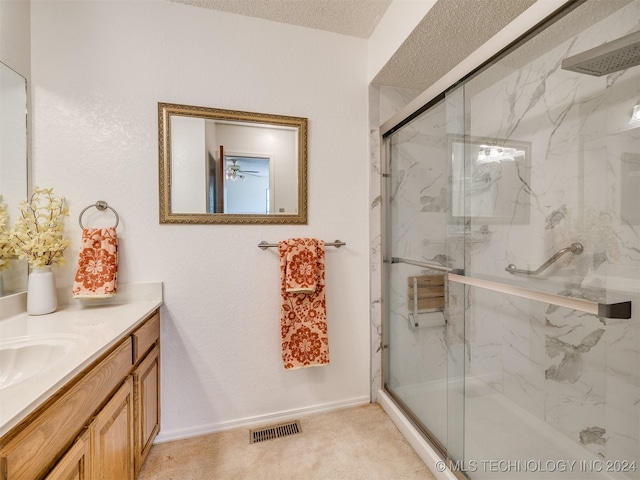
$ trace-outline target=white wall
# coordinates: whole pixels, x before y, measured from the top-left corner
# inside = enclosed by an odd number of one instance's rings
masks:
[[[29,81],[30,75],[30,1],[26,0],[17,0],[13,1],[0,1],[0,61],[19,73]]]
[[[214,430],[273,415],[369,401],[367,145],[367,117],[366,40],[159,1],[33,2],[32,7],[32,70],[34,113],[34,184],[52,187],[69,198],[71,213],[66,229],[74,243],[67,253],[68,265],[57,271],[58,284],[72,284],[80,234],[76,219],[81,209],[99,199],[107,200],[120,214],[120,282],[164,281],[165,304],[162,310],[162,439]],[[309,117],[309,222],[307,226],[158,225],[158,188],[157,105],[158,101]],[[260,240],[276,242],[294,235],[346,240],[347,248],[327,249],[327,301],[331,364],[326,367],[284,372],[280,356],[278,262],[276,249],[258,250]]]
[[[171,120],[171,160],[172,164],[171,177],[171,211],[177,213],[205,213],[207,208],[206,187],[206,180],[207,172],[205,160],[206,156],[205,141],[205,119],[179,116],[174,116]]]

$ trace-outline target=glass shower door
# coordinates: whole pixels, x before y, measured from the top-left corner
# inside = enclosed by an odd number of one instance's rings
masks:
[[[463,263],[451,257],[448,233],[451,228],[450,201],[450,167],[447,137],[447,110],[445,101],[441,100],[422,115],[392,134],[386,141],[388,146],[388,164],[386,220],[386,255],[388,259],[386,277],[385,367],[385,388],[441,452],[446,453],[457,442],[461,445],[463,343],[463,332],[454,326],[464,327],[464,323],[452,317],[448,303],[447,271]],[[456,427],[458,432],[449,432]]]
[[[464,82],[464,134],[453,151],[460,152],[453,171],[454,201],[466,219],[465,277],[512,287],[605,304],[630,300],[634,305],[633,318],[613,318],[475,286],[466,286],[466,323],[464,463],[477,469],[468,478],[572,478],[579,479],[640,478],[640,318],[636,306],[640,301],[640,235],[639,220],[640,122],[634,124],[630,115],[640,99],[640,65],[594,76],[561,67],[586,51],[640,30],[640,0],[625,2],[584,2],[519,47]],[[564,251],[554,262],[545,262]],[[565,250],[576,243],[580,248]]]
[[[384,380],[386,389],[461,475],[470,479],[640,479],[640,183],[640,117],[640,66],[633,65],[595,77],[569,69],[570,64],[589,50],[631,34],[640,37],[640,0],[576,2],[554,21],[426,106],[424,112],[387,136],[385,266]],[[597,307],[622,302],[634,304],[629,314],[608,314]]]

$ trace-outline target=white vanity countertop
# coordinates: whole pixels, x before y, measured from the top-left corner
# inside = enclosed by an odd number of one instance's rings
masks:
[[[81,371],[112,347],[162,304],[162,282],[154,283],[119,285],[117,295],[111,299],[98,301],[94,306],[87,306],[89,300],[75,300],[63,301],[56,312],[47,315],[31,316],[24,312],[15,312],[15,299],[2,303],[4,299],[0,299],[0,346],[26,338],[63,338],[74,345],[62,359],[53,363],[42,373],[0,389],[0,437],[7,432]],[[0,378],[7,375],[2,370],[8,366],[0,364]],[[18,303],[24,304],[24,299],[19,299]]]

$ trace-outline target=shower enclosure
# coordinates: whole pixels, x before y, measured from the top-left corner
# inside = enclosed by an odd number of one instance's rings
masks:
[[[640,479],[640,65],[640,0],[585,1],[576,3],[425,106],[419,113],[383,134],[385,155],[383,375],[385,391],[431,442],[458,477],[476,479],[513,478]]]

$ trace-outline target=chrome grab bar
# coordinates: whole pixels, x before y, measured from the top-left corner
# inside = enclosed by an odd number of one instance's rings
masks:
[[[537,269],[533,271],[529,270],[519,269],[513,264],[510,264],[504,269],[508,272],[512,274],[516,274],[537,275],[541,273],[545,270],[562,256],[568,253],[573,253],[574,255],[578,255],[582,253],[584,249],[582,244],[576,242],[567,247],[562,249],[556,253],[545,262]]]

